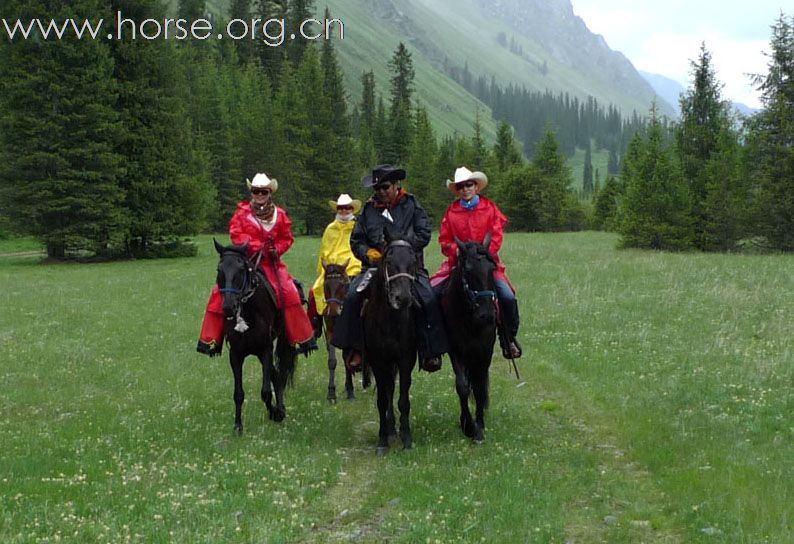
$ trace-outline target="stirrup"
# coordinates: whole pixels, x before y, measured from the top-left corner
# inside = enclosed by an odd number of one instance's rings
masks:
[[[503,356],[507,359],[516,359],[522,357],[522,349],[517,339],[513,339],[509,341],[507,346],[502,347],[502,352]]]

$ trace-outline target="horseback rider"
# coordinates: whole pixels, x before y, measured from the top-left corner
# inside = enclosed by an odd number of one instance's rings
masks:
[[[354,256],[351,250],[350,243],[351,234],[356,222],[355,215],[359,213],[362,205],[361,200],[353,199],[347,194],[341,194],[336,201],[328,201],[330,208],[337,213],[334,220],[328,224],[322,236],[318,258],[317,267],[318,276],[311,289],[309,295],[308,313],[313,325],[316,339],[320,337],[322,329],[322,318],[326,305],[324,290],[325,270],[324,265],[333,264],[343,265],[347,261],[346,272],[351,279],[361,272],[361,261]]]
[[[429,243],[431,236],[431,227],[426,213],[414,196],[401,187],[401,181],[406,178],[406,171],[387,164],[375,166],[371,174],[362,178],[362,185],[373,189],[374,194],[366,203],[351,235],[350,243],[353,254],[361,260],[365,269],[373,269],[382,259],[385,248],[384,229],[388,227],[397,236],[404,237],[412,244],[417,254],[419,265],[414,286],[421,308],[417,316],[417,329],[422,370],[433,372],[441,368],[441,355],[448,350],[446,336],[437,299],[430,284],[428,273],[424,267],[423,250]],[[344,303],[342,313],[337,321],[332,342],[336,346],[346,351],[346,364],[350,367],[357,366],[363,344],[363,326],[360,315],[372,271],[368,270],[353,279]]]
[[[252,181],[246,180],[252,198],[239,203],[229,225],[231,242],[236,245],[248,244],[247,249],[248,256],[253,257],[262,249],[261,269],[273,289],[276,305],[283,314],[288,341],[301,353],[307,354],[317,348],[312,326],[302,305],[302,295],[281,257],[293,244],[294,238],[291,229],[291,221],[284,209],[275,205],[272,198],[278,187],[278,180],[257,172]],[[222,307],[222,296],[217,285],[214,285],[206,310],[197,347],[198,352],[213,356],[221,355],[223,341],[224,314]]]
[[[501,318],[499,338],[503,356],[509,359],[514,359],[522,356],[522,350],[517,338],[520,320],[515,290],[507,277],[504,263],[499,258],[498,253],[502,245],[504,226],[508,220],[493,201],[480,194],[488,185],[488,177],[483,172],[473,172],[464,166],[456,169],[453,181],[447,179],[446,186],[456,197],[455,201],[448,207],[442,220],[439,235],[441,250],[446,259],[431,279],[434,290],[439,294],[456,263],[458,248],[456,241],[482,243],[489,231],[491,238],[489,249],[496,262],[497,266],[494,277]]]

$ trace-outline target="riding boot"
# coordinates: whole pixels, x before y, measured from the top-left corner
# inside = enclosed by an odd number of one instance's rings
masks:
[[[420,355],[421,368],[429,372],[435,372],[441,368],[441,355],[449,350],[445,329],[443,323],[443,317],[438,302],[425,271],[418,273],[414,286],[421,305],[421,310],[417,317],[417,331]]]
[[[340,316],[336,318],[331,344],[336,347],[344,350],[354,348],[360,349],[363,344],[363,323],[361,317],[361,313],[366,294],[366,290],[358,290],[364,278],[364,274],[360,274],[353,279],[351,283],[343,304]]]
[[[222,297],[216,284],[213,288],[204,316],[201,328],[200,337],[197,344],[197,352],[205,354],[212,357],[221,355],[223,346],[224,324],[225,318],[222,306]]]
[[[507,297],[503,296],[499,296],[498,300],[499,306],[500,321],[499,326],[500,331],[499,336],[500,345],[504,358],[513,359],[521,357],[522,353],[522,348],[517,338],[520,321],[518,307],[518,302],[514,296]],[[503,294],[501,290],[497,289],[497,295]]]
[[[286,307],[282,309],[284,316],[285,327],[288,341],[292,345],[297,345],[298,352],[308,355],[309,352],[318,349],[312,326],[304,309],[300,304],[294,304]]]

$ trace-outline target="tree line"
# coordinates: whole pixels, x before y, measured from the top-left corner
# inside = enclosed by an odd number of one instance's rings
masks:
[[[414,69],[410,50],[401,42],[387,61],[390,77],[382,96],[372,71],[360,74],[362,90],[360,97],[348,96],[332,40],[315,43],[296,39],[276,48],[257,41],[79,40],[67,37],[60,41],[32,40],[0,43],[0,225],[0,230],[38,236],[53,259],[85,254],[115,257],[156,255],[184,249],[181,238],[200,232],[224,230],[237,202],[246,196],[244,180],[261,171],[281,180],[277,201],[288,209],[298,233],[319,234],[329,219],[325,202],[343,192],[366,198],[357,180],[377,163],[387,162],[406,167],[409,176],[404,185],[419,198],[437,225],[451,197],[443,182],[462,164],[486,172],[491,180],[488,193],[507,211],[513,229],[532,231],[575,230],[591,226],[618,230],[632,225],[630,201],[647,189],[631,189],[653,170],[639,165],[653,136],[667,153],[673,153],[671,127],[654,117],[649,125],[636,114],[624,121],[612,105],[605,110],[592,99],[580,102],[565,95],[536,94],[492,82],[485,98],[500,121],[495,144],[486,145],[479,114],[470,134],[436,135],[425,107],[414,99]],[[133,20],[164,19],[167,9],[157,0],[118,0],[34,1],[10,0],[6,17],[111,17],[118,9]],[[767,160],[767,150],[785,154],[785,146],[771,136],[778,116],[761,114],[739,134],[730,122],[716,141],[736,140],[735,162],[754,167],[752,179],[770,179],[778,161]],[[315,13],[313,0],[232,0],[229,18],[285,18],[292,26]],[[689,216],[712,221],[708,206],[718,198],[711,176],[728,162],[715,160],[688,170],[698,176],[675,206]],[[586,148],[584,194],[576,194],[566,159],[571,146]],[[610,170],[620,175],[609,176],[603,188],[589,165],[590,145],[610,149]],[[206,12],[204,0],[179,0],[179,15],[196,20]],[[775,204],[770,185],[763,200],[761,188],[745,184],[757,203]],[[684,248],[707,235],[689,235]],[[764,161],[744,158],[753,150]],[[524,142],[523,150],[514,134],[514,125]],[[736,240],[750,231],[736,229]],[[662,224],[665,218],[653,217],[650,222]],[[674,149],[688,149],[683,139]],[[699,120],[687,131],[700,130]],[[534,117],[544,110],[553,116]]]
[[[746,119],[737,119],[728,102],[722,98],[720,85],[711,63],[711,55],[704,43],[696,60],[692,62],[692,84],[680,97],[681,119],[675,125],[665,126],[653,112],[647,130],[636,133],[629,144],[619,177],[610,176],[594,201],[592,222],[595,227],[620,232],[622,246],[670,250],[732,251],[744,247],[790,252],[794,250],[794,17],[781,14],[772,27],[767,73],[753,76],[761,95],[762,111]]]

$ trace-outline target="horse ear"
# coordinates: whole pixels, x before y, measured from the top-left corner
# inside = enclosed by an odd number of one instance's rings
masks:
[[[213,237],[214,246],[216,250],[219,254],[222,254],[225,248]]]
[[[349,258],[341,265],[344,270],[346,270],[350,261],[350,258]]]
[[[465,250],[465,244],[456,236],[455,235],[454,240],[458,247],[460,252],[466,251]]]
[[[489,250],[489,247],[492,240],[492,233],[490,230],[485,236],[485,237],[482,243],[486,250]]]
[[[321,262],[322,267],[324,271],[327,271],[327,262],[323,259]]]

